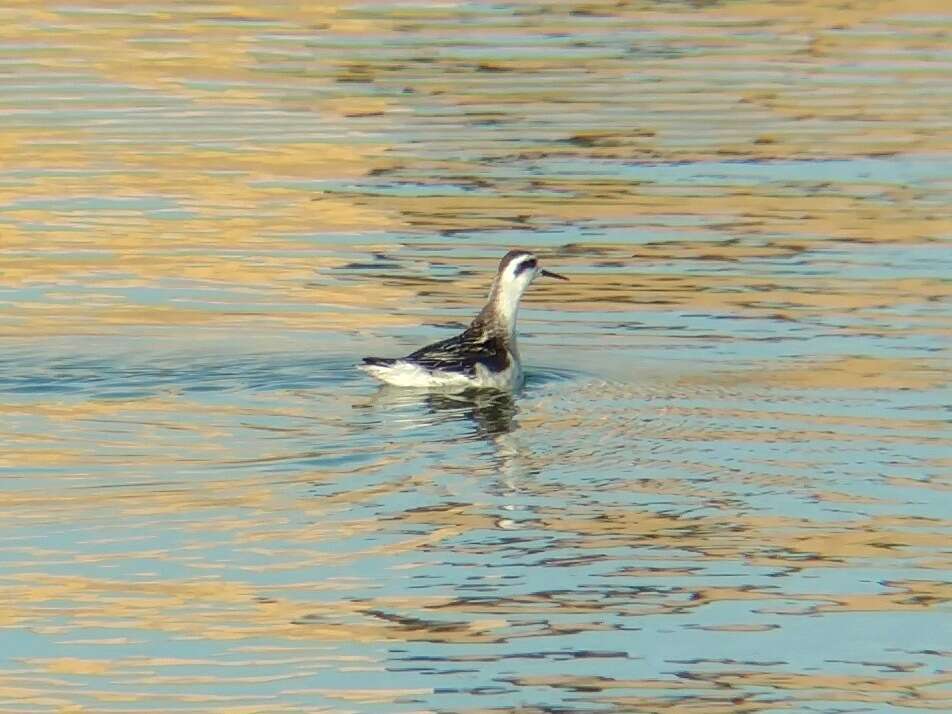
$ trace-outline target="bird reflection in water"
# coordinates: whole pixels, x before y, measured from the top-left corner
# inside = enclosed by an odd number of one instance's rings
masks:
[[[512,394],[506,391],[487,389],[472,389],[461,392],[421,391],[401,389],[384,386],[376,393],[373,402],[378,406],[400,408],[422,406],[425,411],[422,417],[400,420],[410,426],[420,426],[457,421],[471,421],[477,436],[492,438],[512,432],[515,427],[516,406]]]
[[[520,438],[516,404],[512,392],[487,389],[475,389],[457,393],[413,390],[384,386],[374,395],[371,408],[387,412],[385,419],[404,429],[436,429],[443,440],[453,432],[446,428],[453,423],[468,423],[472,432],[465,440],[483,442],[492,448],[495,458],[494,482],[486,487],[497,496],[514,496],[522,491],[523,479],[539,471],[531,448]],[[513,503],[503,507],[508,511],[522,510],[522,506]]]
[[[486,390],[470,390],[459,394],[448,394],[434,393],[427,395],[424,404],[433,415],[444,415],[452,418],[467,419],[473,423],[479,435],[493,437],[510,433],[513,429],[516,410],[512,395],[506,391]]]

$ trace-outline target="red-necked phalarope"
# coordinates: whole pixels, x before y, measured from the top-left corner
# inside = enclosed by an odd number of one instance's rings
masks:
[[[521,383],[522,371],[515,330],[519,300],[526,289],[538,275],[567,280],[564,276],[542,269],[535,255],[527,251],[511,250],[502,258],[486,304],[467,329],[459,335],[424,347],[403,358],[365,357],[360,368],[380,381],[397,386],[430,387],[472,387],[511,388]]]

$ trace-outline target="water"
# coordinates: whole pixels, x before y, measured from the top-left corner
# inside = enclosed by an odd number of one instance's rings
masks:
[[[504,711],[899,712],[949,709],[949,281],[949,15],[932,3],[545,3],[29,4],[4,8],[0,42],[0,413],[0,709],[13,712],[473,712]],[[537,282],[520,315],[527,383],[519,394],[437,395],[379,388],[352,366],[362,354],[397,355],[457,331],[478,310],[496,261],[510,246],[531,248],[572,282]]]

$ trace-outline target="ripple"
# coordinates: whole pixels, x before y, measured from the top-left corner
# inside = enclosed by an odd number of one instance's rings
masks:
[[[80,356],[47,360],[42,356],[27,356],[0,363],[0,393],[34,393],[88,394],[97,398],[121,398],[124,393],[136,398],[159,395],[172,390],[188,392],[256,391],[267,392],[346,386],[355,383],[359,376],[349,358],[340,358],[265,353],[238,355],[174,356],[166,355],[148,362],[142,355],[125,355],[99,358]]]
[[[947,198],[949,21],[932,3],[667,3],[378,3],[98,4],[81,1],[4,14],[0,274],[0,600],[3,604],[2,692],[24,711],[496,711],[774,711],[939,708],[948,658],[948,369]],[[527,384],[515,394],[444,394],[383,390],[353,365],[369,342],[407,347],[472,317],[501,252],[531,247],[572,282],[535,285],[522,306]]]

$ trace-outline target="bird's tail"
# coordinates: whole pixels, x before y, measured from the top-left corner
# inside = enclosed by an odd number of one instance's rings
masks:
[[[374,366],[392,366],[398,359],[393,358],[365,357],[362,359],[363,365]]]

